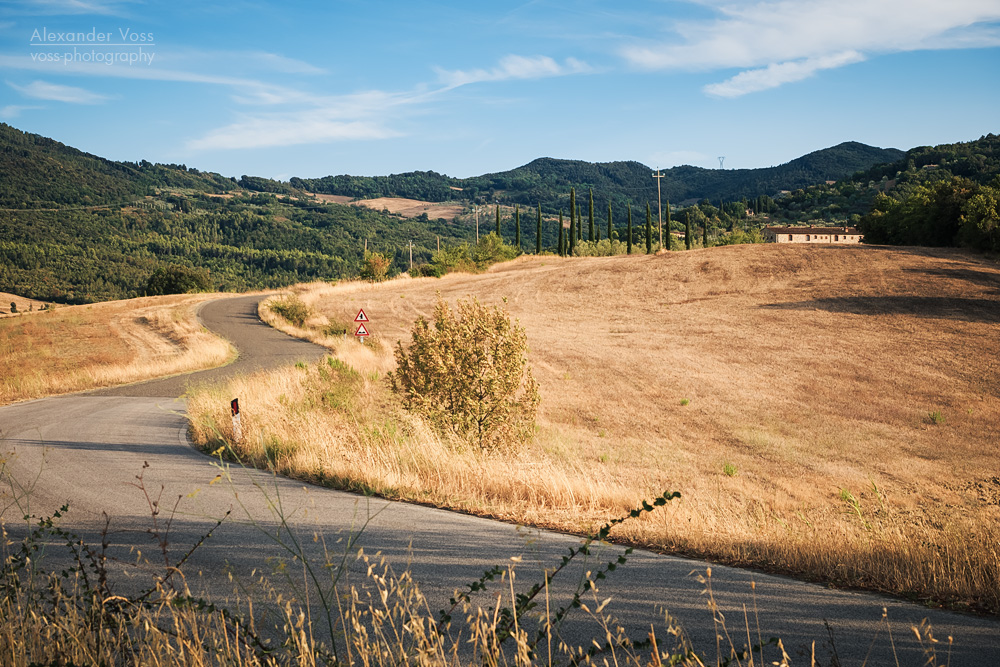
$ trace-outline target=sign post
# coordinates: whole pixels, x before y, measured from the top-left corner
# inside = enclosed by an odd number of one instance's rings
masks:
[[[366,322],[370,321],[363,309],[360,309],[354,321],[358,323],[358,327],[354,335],[356,336],[361,343],[364,343],[365,338],[370,335],[365,325]]]

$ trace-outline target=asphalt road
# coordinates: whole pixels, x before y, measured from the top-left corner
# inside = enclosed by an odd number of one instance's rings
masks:
[[[329,553],[338,554],[351,534],[369,555],[380,551],[399,571],[408,567],[435,610],[442,608],[453,590],[477,579],[485,569],[521,556],[517,581],[525,586],[538,580],[543,567],[553,567],[577,538],[404,503],[396,503],[310,486],[258,471],[219,467],[219,463],[192,448],[187,439],[183,400],[177,399],[188,383],[210,381],[272,365],[319,358],[323,350],[270,329],[255,318],[255,296],[206,303],[200,314],[206,325],[231,340],[240,352],[238,360],[225,368],[101,391],[26,402],[0,408],[1,452],[15,451],[8,469],[30,492],[17,507],[1,501],[2,517],[15,537],[24,529],[16,519],[26,510],[37,516],[47,516],[67,500],[72,507],[62,524],[93,540],[106,513],[110,519],[110,552],[119,560],[117,586],[123,593],[146,585],[164,556],[150,532],[153,520],[136,476],[142,473],[146,489],[164,508],[157,520],[162,529],[176,501],[169,530],[168,557],[175,561],[231,508],[232,514],[185,566],[189,586],[220,599],[233,593],[230,575],[251,586],[260,572],[278,569],[289,553],[281,544],[296,538],[310,558],[322,563],[324,542]],[[950,665],[1000,666],[1000,621],[935,610],[875,595],[844,591],[740,569],[712,566],[713,591],[738,649],[746,643],[745,607],[756,642],[755,604],[763,637],[780,636],[794,664],[807,664],[813,641],[822,665],[831,663],[830,632],[842,665],[859,665],[870,650],[868,665],[898,664],[923,666],[926,657],[910,628],[926,617],[933,626],[943,665],[949,635],[954,638]],[[638,551],[603,583],[599,597],[612,597],[609,610],[634,637],[644,638],[653,622],[662,640],[664,610],[682,624],[697,650],[714,662],[716,633],[701,584],[691,572],[705,573],[708,563]],[[552,586],[553,608],[563,604],[584,573],[617,556],[623,549],[608,545],[595,556],[564,571]],[[595,626],[583,613],[563,629],[566,639],[589,644]],[[270,579],[280,589],[303,577],[300,563],[289,583],[279,574]],[[365,585],[363,568],[353,567],[347,576],[352,583]],[[137,549],[150,564],[136,569],[125,564],[137,560]],[[882,618],[886,608],[892,640]],[[313,590],[313,611],[320,613]],[[764,662],[778,659],[772,651]]]

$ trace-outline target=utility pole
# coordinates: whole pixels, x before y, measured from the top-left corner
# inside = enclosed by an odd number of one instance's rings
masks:
[[[478,246],[479,240],[479,206],[477,205],[475,206],[476,226],[476,242]]]
[[[409,267],[412,272],[413,266],[413,260],[412,255],[413,243],[411,239],[409,242]]]
[[[662,250],[663,246],[662,210],[661,187],[661,179],[665,176],[659,172],[661,171],[657,167],[657,172],[652,176],[657,179],[658,197],[659,242]]]

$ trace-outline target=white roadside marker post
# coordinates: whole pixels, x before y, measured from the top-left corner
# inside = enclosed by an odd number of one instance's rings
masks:
[[[242,437],[241,418],[238,397],[231,400],[231,407],[233,430],[234,439],[236,443],[242,442]]]

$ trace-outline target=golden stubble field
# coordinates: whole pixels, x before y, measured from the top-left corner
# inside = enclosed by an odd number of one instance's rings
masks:
[[[206,331],[196,319],[196,309],[199,304],[220,295],[199,294],[152,297],[74,306],[58,306],[45,312],[33,311],[0,319],[0,354],[4,367],[0,380],[0,405],[44,396],[132,382],[221,365],[234,354],[229,344]]]
[[[624,526],[617,536],[661,548],[794,573],[814,578],[1000,612],[1000,382],[1000,264],[962,251],[851,246],[755,245],[641,256],[602,258],[525,257],[482,274],[396,280],[380,285],[348,284],[303,291],[303,298],[332,321],[351,321],[362,306],[384,347],[405,341],[416,317],[430,317],[438,295],[450,302],[471,295],[488,304],[503,303],[527,330],[531,362],[542,393],[538,436],[514,461],[455,464],[456,455],[426,453],[435,447],[414,445],[390,464],[382,487],[391,495],[564,529],[585,530],[664,490],[679,490],[684,496],[650,519]],[[309,460],[312,469],[334,462],[335,478],[370,477],[385,454],[368,452],[354,473],[344,467],[354,454]],[[360,354],[355,343],[340,343],[336,354],[364,372],[379,368],[379,360]],[[343,436],[291,436],[325,451]]]

